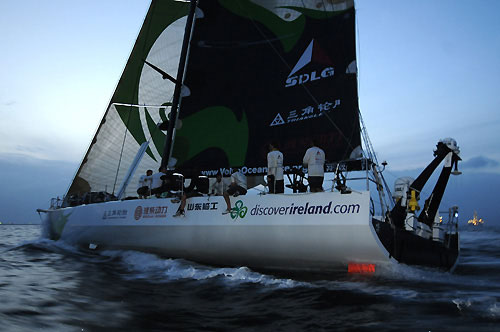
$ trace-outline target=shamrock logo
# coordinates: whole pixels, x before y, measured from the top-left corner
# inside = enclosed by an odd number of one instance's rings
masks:
[[[231,213],[230,214],[232,219],[237,219],[238,217],[243,218],[244,218],[247,213],[248,209],[246,206],[244,206],[242,201],[240,200],[239,200],[235,203],[235,207],[231,209]]]

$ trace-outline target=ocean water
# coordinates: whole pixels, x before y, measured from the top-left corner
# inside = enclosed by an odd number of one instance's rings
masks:
[[[225,268],[206,266],[183,260],[163,258],[154,255],[130,251],[108,251],[97,254],[88,254],[66,244],[41,238],[40,226],[4,226],[0,230],[0,331],[284,331],[500,331],[500,228],[486,226],[476,229],[463,229],[461,235],[461,259],[454,273],[442,272],[438,270],[397,265],[390,268],[378,269],[371,275],[353,275],[343,271],[327,275],[293,275],[258,272],[245,267]]]

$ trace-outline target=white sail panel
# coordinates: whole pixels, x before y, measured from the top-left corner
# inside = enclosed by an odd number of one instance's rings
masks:
[[[163,1],[153,1],[113,96],[96,133],[68,191],[67,195],[80,197],[90,192],[105,192],[115,195],[122,184],[123,180],[141,145],[149,140],[149,146],[125,192],[125,196],[136,195],[138,178],[148,169],[157,170],[161,162],[161,158],[166,136],[155,125],[167,119],[175,84],[165,76],[176,77],[189,3],[171,0]]]

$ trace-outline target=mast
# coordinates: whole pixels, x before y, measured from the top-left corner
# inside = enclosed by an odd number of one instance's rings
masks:
[[[170,158],[172,147],[173,133],[174,131],[178,113],[178,108],[180,101],[180,97],[185,69],[188,49],[189,45],[196,7],[197,0],[190,0],[191,3],[187,20],[185,30],[183,41],[178,69],[172,103],[167,132],[164,149],[162,157],[161,166],[166,167]]]

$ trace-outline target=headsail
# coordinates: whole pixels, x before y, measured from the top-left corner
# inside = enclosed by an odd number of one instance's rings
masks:
[[[193,33],[184,83],[191,91],[190,96],[182,98],[179,116],[183,126],[176,132],[172,156],[177,160],[176,167],[186,174],[196,168],[212,173],[223,168],[228,175],[230,168],[241,167],[249,174],[264,174],[266,164],[266,144],[277,139],[285,156],[285,165],[292,166],[301,165],[303,156],[311,139],[319,140],[330,162],[347,159],[353,150],[360,145],[356,67],[355,32],[355,14],[353,1],[283,0],[268,1],[254,0],[199,0],[198,5],[204,17],[197,20]]]
[[[151,142],[135,174],[132,183],[148,169],[156,170],[160,164],[166,135],[156,128],[156,124],[167,118],[175,84],[169,80],[163,79],[161,71],[175,77],[177,71],[189,3],[171,0],[153,0],[131,54],[106,111],[95,135],[68,191],[68,194],[80,194],[92,191],[106,191],[110,193],[116,193],[121,185],[128,169],[141,145],[151,137]],[[135,193],[135,185],[131,185],[126,194]]]

